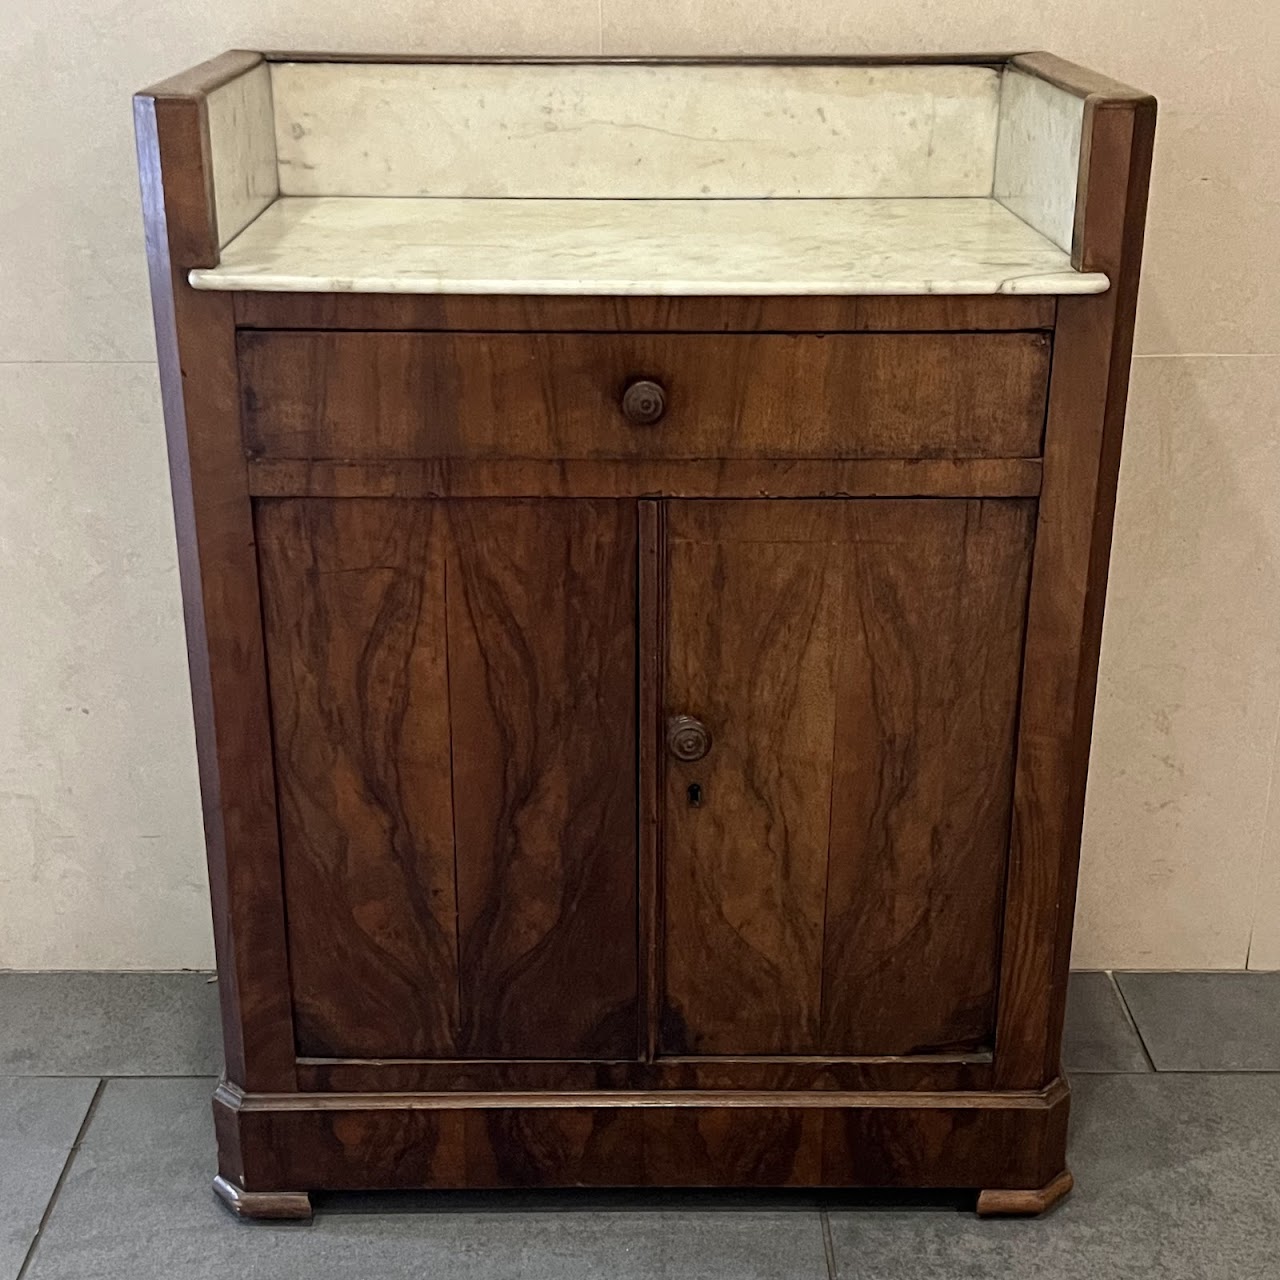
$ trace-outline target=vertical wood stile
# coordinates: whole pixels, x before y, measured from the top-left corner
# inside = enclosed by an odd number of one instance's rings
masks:
[[[638,682],[637,723],[638,735],[638,917],[640,966],[638,1011],[640,1052],[644,1061],[652,1062],[657,1052],[661,1003],[661,826],[660,822],[663,617],[664,503],[644,499],[637,504],[638,536],[637,666]]]

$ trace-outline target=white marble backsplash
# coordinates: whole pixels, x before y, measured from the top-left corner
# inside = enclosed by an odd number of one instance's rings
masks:
[[[312,292],[717,295],[1092,293],[1107,289],[1106,276],[1072,272],[1068,255],[991,198],[847,200],[648,201],[282,197],[225,249],[219,267],[190,273],[195,288]]]
[[[1000,82],[998,71],[978,66],[405,64],[287,63],[272,64],[280,188],[286,195],[645,198],[972,196],[991,194]]]
[[[270,74],[267,64],[260,64],[209,93],[207,104],[218,244],[223,246],[236,236],[274,200],[279,192]]]
[[[1072,246],[1084,107],[1085,100],[1032,75],[1010,70],[1003,74],[993,194],[998,200],[1068,253]]]

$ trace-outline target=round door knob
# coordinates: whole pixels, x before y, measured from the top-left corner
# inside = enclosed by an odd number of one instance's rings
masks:
[[[696,718],[688,715],[675,715],[668,720],[666,741],[669,752],[675,759],[686,762],[693,762],[701,759],[710,751],[711,737],[705,725]]]
[[[625,388],[622,399],[622,409],[626,418],[635,425],[651,425],[662,419],[666,406],[666,395],[662,386],[656,380],[640,379],[631,382]]]

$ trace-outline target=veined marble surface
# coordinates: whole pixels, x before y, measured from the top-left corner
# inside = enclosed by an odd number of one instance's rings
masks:
[[[207,98],[207,109],[218,243],[224,246],[237,235],[279,195],[270,74],[266,64],[261,64],[212,91]]]
[[[992,188],[1001,75],[990,67],[940,64],[867,66],[846,65],[422,64],[316,62],[271,64],[281,194],[289,195],[583,198],[941,197],[990,195]]]
[[[281,197],[222,251],[219,267],[192,271],[189,280],[198,289],[317,292],[618,295],[1071,294],[1103,292],[1108,286],[1106,275],[1073,272],[1068,255],[991,197],[916,199],[604,200]]]
[[[1009,69],[1003,74],[993,192],[998,200],[1064,250],[1070,251],[1073,235],[1084,107],[1084,100],[1042,79]]]

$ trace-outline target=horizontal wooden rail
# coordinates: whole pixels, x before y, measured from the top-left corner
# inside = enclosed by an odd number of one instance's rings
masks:
[[[249,492],[256,497],[389,497],[412,498],[662,497],[781,498],[830,497],[1036,497],[1040,491],[1041,462],[1033,458],[916,460],[897,459],[745,461],[695,460],[691,461],[535,460],[404,460],[388,462],[354,462],[315,460],[254,460],[249,463]]]

